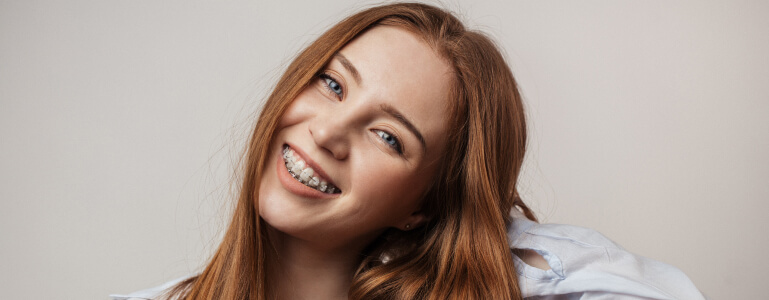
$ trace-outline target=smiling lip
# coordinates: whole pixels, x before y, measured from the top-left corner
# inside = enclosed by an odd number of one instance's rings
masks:
[[[305,162],[306,166],[310,167],[316,173],[321,177],[326,180],[326,182],[330,184],[338,187],[317,163],[312,160],[301,148],[299,148],[292,144],[286,143],[286,145],[291,149]]]
[[[332,194],[321,192],[320,191],[307,186],[296,180],[288,171],[282,156],[282,151],[278,151],[277,170],[278,179],[287,190],[297,195],[310,198],[334,198],[340,195],[339,193]],[[327,180],[329,180],[327,174],[320,169],[315,162],[311,161],[300,149],[289,144],[289,147],[295,151],[314,171],[319,173],[319,175]]]

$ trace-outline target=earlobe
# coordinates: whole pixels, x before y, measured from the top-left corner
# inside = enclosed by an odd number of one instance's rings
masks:
[[[400,228],[401,230],[406,231],[417,228],[423,225],[427,220],[426,216],[421,211],[417,211],[417,212],[412,213],[403,224]]]

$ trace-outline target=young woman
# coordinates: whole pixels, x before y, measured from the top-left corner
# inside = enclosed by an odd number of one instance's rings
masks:
[[[684,274],[673,267],[628,253],[594,231],[570,226],[538,224],[515,190],[526,147],[526,125],[523,107],[513,75],[494,44],[481,33],[467,30],[453,15],[425,4],[394,4],[367,9],[340,22],[298,55],[276,85],[259,118],[248,146],[240,195],[230,226],[219,248],[200,274],[156,288],[114,299],[382,299],[599,299],[702,299],[701,295]]]

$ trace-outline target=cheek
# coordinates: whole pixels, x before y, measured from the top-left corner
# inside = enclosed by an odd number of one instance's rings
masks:
[[[277,179],[269,169],[270,166],[274,166],[275,162],[273,159],[268,159],[265,168],[262,173],[261,181],[259,184],[259,188],[258,193],[255,198],[255,207],[258,207],[258,211],[259,215],[269,222],[272,218],[270,217],[271,213],[280,207],[270,207],[270,205],[275,206],[273,199],[278,198],[277,187],[279,183]]]
[[[361,196],[379,213],[387,215],[403,216],[408,215],[419,209],[421,198],[427,186],[427,180],[414,171],[396,167],[391,164],[378,164],[373,169],[380,172],[367,172],[357,177],[361,183],[361,188],[366,194]]]
[[[289,106],[284,113],[279,123],[279,128],[290,126],[302,122],[315,114],[320,108],[312,99],[314,90],[309,87],[303,90]]]

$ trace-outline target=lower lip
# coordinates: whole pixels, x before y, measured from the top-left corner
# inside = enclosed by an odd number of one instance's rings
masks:
[[[277,163],[277,170],[278,178],[283,187],[292,193],[302,197],[323,199],[334,198],[340,194],[332,194],[321,192],[315,189],[309,187],[301,183],[297,180],[289,173],[287,169],[281,153],[278,158]]]

